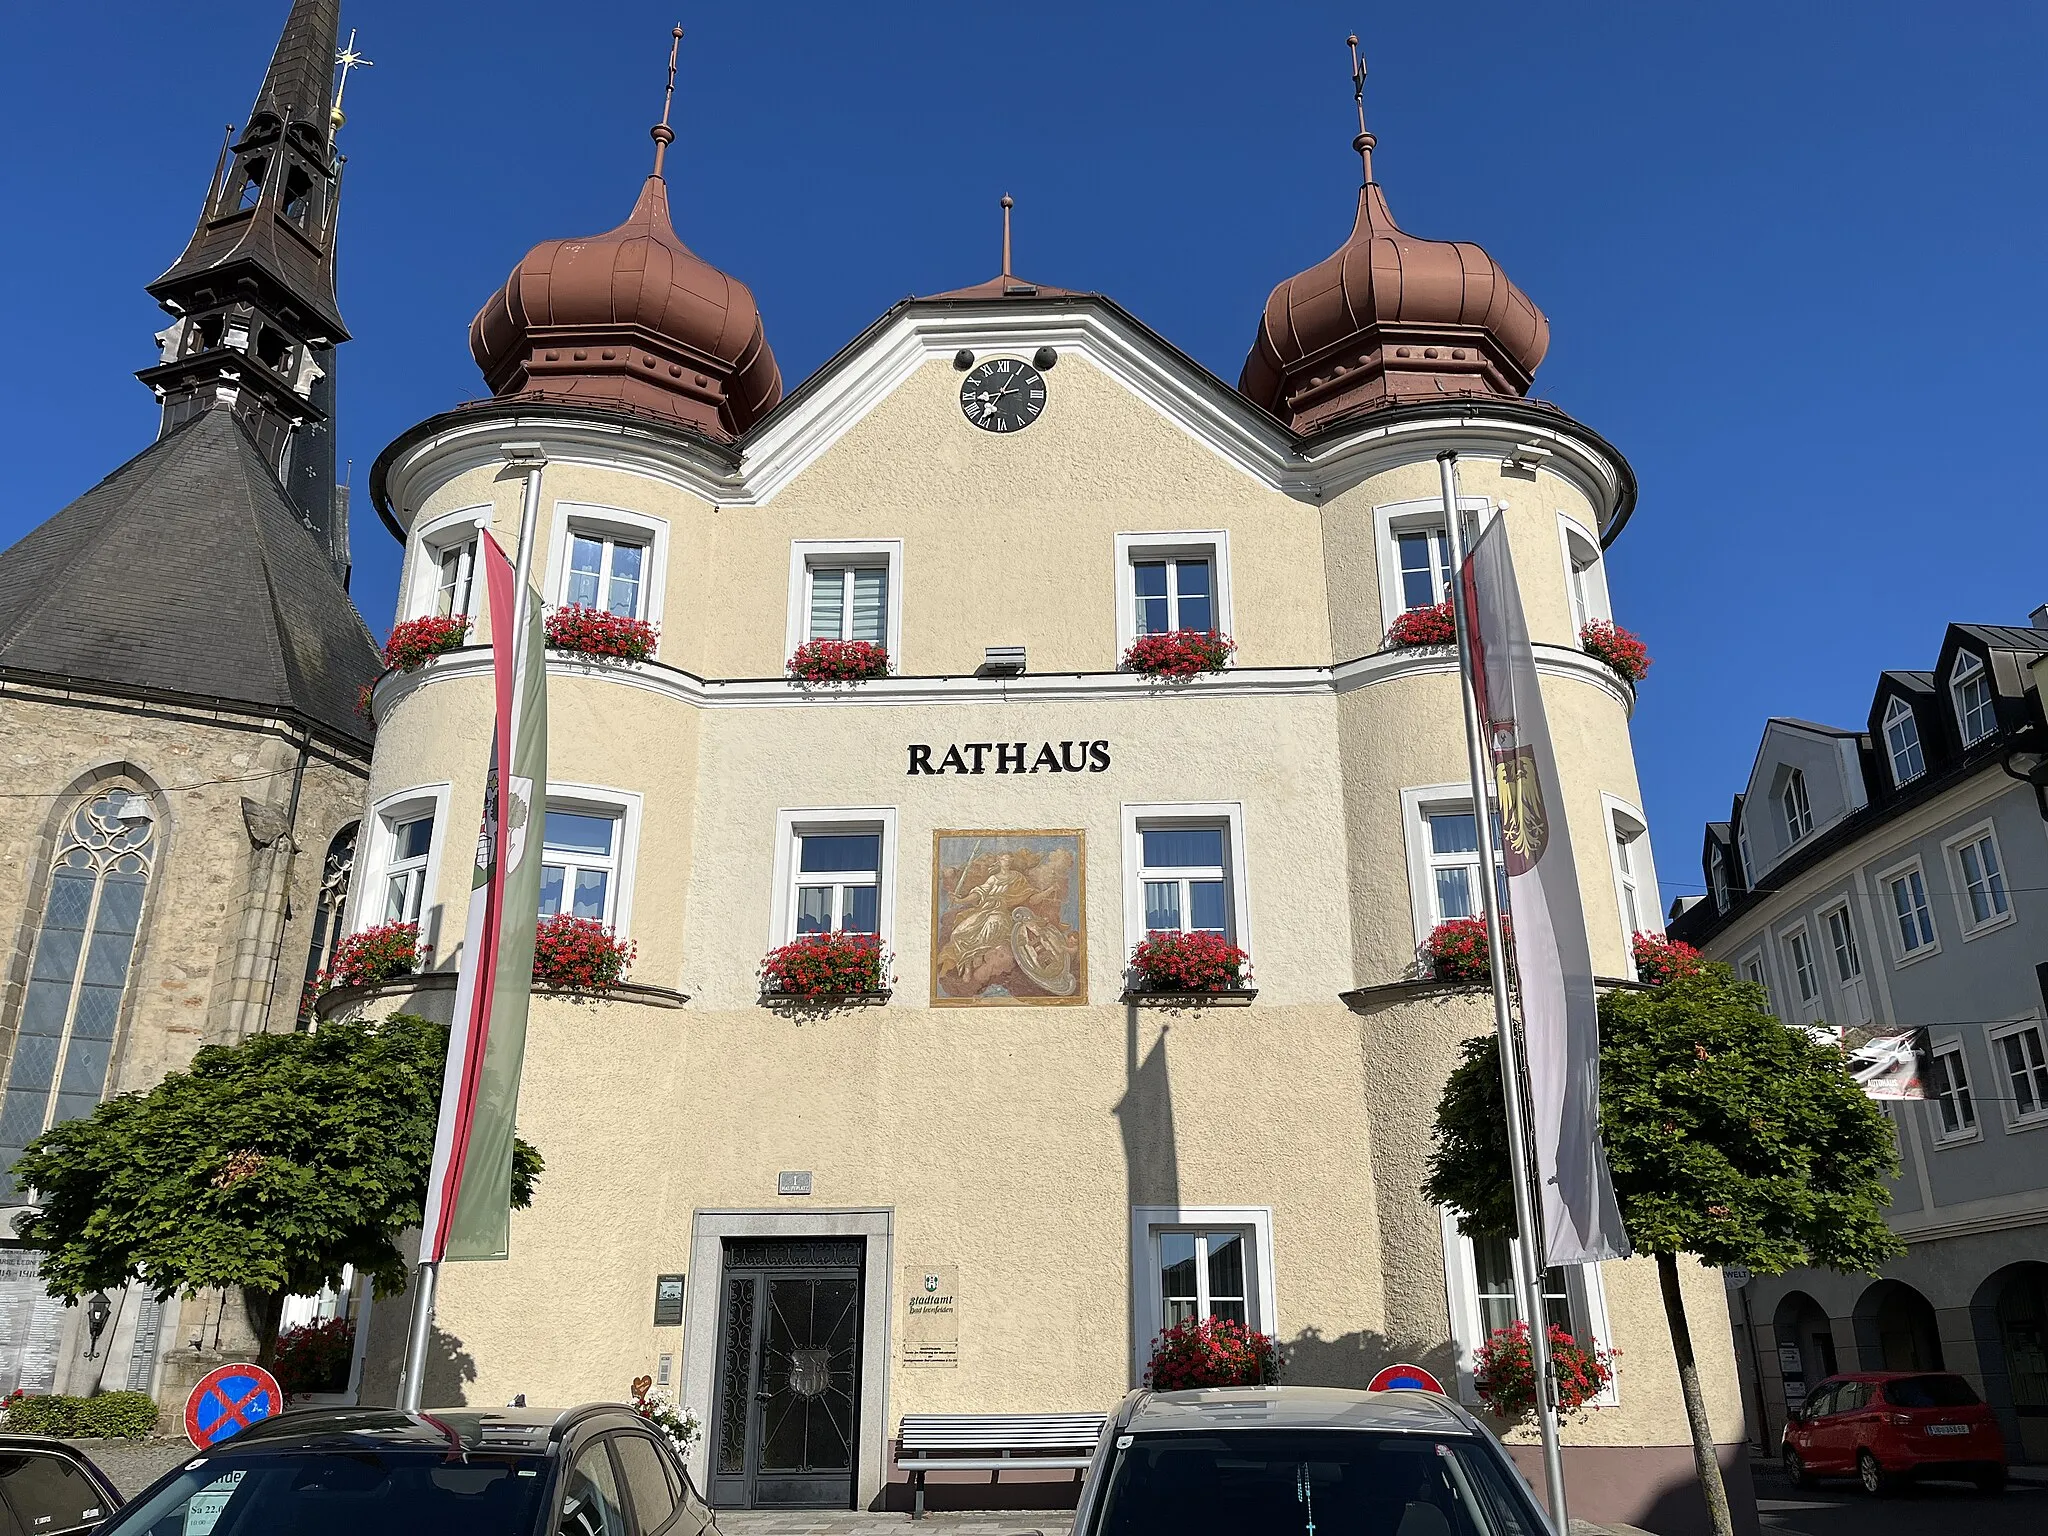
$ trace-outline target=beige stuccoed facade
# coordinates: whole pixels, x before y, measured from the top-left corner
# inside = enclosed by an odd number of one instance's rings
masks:
[[[1461,1041],[1492,1027],[1487,996],[1415,985],[1417,943],[1436,919],[1425,809],[1458,800],[1468,773],[1454,657],[1384,648],[1400,590],[1392,537],[1404,518],[1441,524],[1436,454],[1455,448],[1467,507],[1508,522],[1543,677],[1599,974],[1629,975],[1613,845],[1618,814],[1633,819],[1638,882],[1654,892],[1629,737],[1630,691],[1577,648],[1567,522],[1595,542],[1616,530],[1634,494],[1613,450],[1557,413],[1516,403],[1401,411],[1298,440],[1099,301],[904,305],[730,453],[628,416],[496,402],[424,423],[379,462],[379,495],[409,542],[399,617],[431,610],[441,550],[478,520],[511,548],[525,482],[506,451],[544,452],[534,578],[549,604],[563,600],[567,529],[612,530],[649,548],[643,612],[661,627],[654,663],[549,662],[549,780],[556,801],[618,808],[615,919],[638,948],[631,981],[679,995],[534,999],[519,1124],[549,1163],[533,1209],[514,1215],[511,1261],[446,1268],[428,1400],[553,1402],[622,1395],[633,1376],[660,1371],[707,1426],[693,1468],[717,1495],[728,1403],[727,1269],[750,1241],[848,1238],[860,1269],[853,1501],[901,1499],[890,1446],[905,1412],[1105,1409],[1140,1379],[1161,1308],[1160,1230],[1235,1232],[1248,1243],[1247,1313],[1282,1340],[1290,1380],[1361,1386],[1389,1362],[1420,1362],[1467,1396],[1479,1311],[1472,1257],[1419,1195],[1435,1102]],[[1086,984],[1071,1006],[934,1004],[934,833],[1081,832]],[[456,966],[490,727],[488,651],[476,644],[382,683],[366,825],[427,805],[437,815],[423,922],[442,970]],[[1691,1477],[1687,1435],[1652,1267],[1635,1260],[1570,1280],[1572,1317],[1621,1352],[1615,1398],[1567,1432],[1577,1513],[1638,1519]],[[895,964],[887,1003],[802,1013],[761,1001],[756,965],[791,934],[789,837],[809,819],[878,830],[880,927]],[[1175,815],[1225,828],[1232,933],[1253,957],[1252,1003],[1169,1010],[1125,998],[1124,964],[1143,927],[1138,828]],[[806,550],[857,544],[889,565],[893,677],[842,689],[802,689],[781,676],[801,626]],[[1206,551],[1236,659],[1225,673],[1171,686],[1116,670],[1130,629],[1130,556],[1150,548]],[[1056,346],[1043,418],[1004,437],[963,418],[954,352],[1026,357]],[[957,1361],[906,1364],[908,1289],[927,1273],[957,1285]],[[993,743],[1106,743],[1105,766],[1003,773]],[[365,1399],[392,1391],[404,1303],[375,1308]],[[1709,1350],[1703,1366],[1718,1440],[1739,1444],[1742,1418],[1729,1358]],[[1694,1337],[1726,1338],[1720,1277],[1686,1268]],[[910,748],[987,743],[983,773],[915,773]],[[656,1276],[686,1275],[682,1324],[654,1326]],[[352,920],[373,922],[382,872],[374,829]],[[1026,646],[1022,677],[974,676],[993,645]],[[397,998],[445,1017],[452,993],[437,984]]]

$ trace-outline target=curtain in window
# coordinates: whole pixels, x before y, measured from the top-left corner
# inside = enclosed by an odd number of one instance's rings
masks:
[[[14,1193],[6,1170],[50,1124],[88,1114],[103,1094],[155,849],[155,813],[145,795],[117,788],[96,794],[79,806],[67,822],[57,851],[0,1109],[0,1199]]]

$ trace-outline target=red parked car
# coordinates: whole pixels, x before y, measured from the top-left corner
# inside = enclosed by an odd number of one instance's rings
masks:
[[[2002,1435],[1991,1411],[1963,1377],[1947,1372],[1857,1372],[1831,1377],[1817,1387],[1785,1429],[1781,1454],[1786,1477],[1797,1487],[1809,1487],[1818,1475],[1855,1475],[1869,1494],[1882,1495],[1915,1476],[1972,1480],[1987,1493],[2004,1488],[2008,1467]]]

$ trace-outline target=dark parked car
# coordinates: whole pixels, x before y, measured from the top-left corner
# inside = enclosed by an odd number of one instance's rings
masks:
[[[1939,1372],[1858,1372],[1831,1377],[1816,1388],[1784,1430],[1781,1452],[1784,1470],[1795,1486],[1808,1486],[1818,1475],[1854,1475],[1869,1494],[1885,1494],[1902,1481],[1922,1476],[1973,1480],[1987,1492],[2005,1487],[2008,1465],[2002,1435],[1992,1412],[1961,1375]]]
[[[455,1409],[408,1414],[385,1410],[334,1409],[292,1413],[262,1423],[195,1457],[136,1497],[100,1536],[335,1536],[717,1536],[712,1517],[667,1441],[628,1407],[588,1405],[564,1411]]]
[[[0,1536],[67,1536],[92,1530],[119,1507],[122,1500],[112,1484],[86,1456],[60,1441],[37,1436],[0,1436]]]
[[[1548,1536],[1549,1526],[1497,1439],[1459,1405],[1437,1394],[1419,1391],[1370,1392],[1285,1386],[1130,1394],[1111,1418],[1086,1477],[1073,1536],[1292,1536],[1320,1530],[1350,1536]]]

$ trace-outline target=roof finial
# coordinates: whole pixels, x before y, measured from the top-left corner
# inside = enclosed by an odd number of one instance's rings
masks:
[[[652,175],[662,177],[666,147],[674,141],[675,135],[668,122],[672,104],[677,68],[679,46],[685,32],[679,22],[673,29],[666,90],[661,121],[650,131],[656,148]]]
[[[352,68],[373,67],[373,63],[355,49],[356,31],[352,27],[348,43],[335,54],[335,62],[340,71],[330,115],[330,138],[333,131],[339,130],[345,122],[342,104],[348,75]]]
[[[1367,71],[1366,63],[1359,53],[1359,39],[1355,33],[1347,37],[1352,59],[1352,75],[1359,127],[1353,146],[1361,156],[1364,182],[1370,185],[1373,181],[1371,153],[1376,144],[1375,136],[1367,129],[1363,101],[1363,95]]]
[[[1007,277],[1011,275],[1012,247],[1011,242],[1011,210],[1013,206],[1013,199],[1006,193],[1000,200],[1003,213],[1003,234],[1001,275]]]

